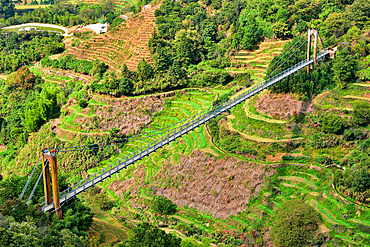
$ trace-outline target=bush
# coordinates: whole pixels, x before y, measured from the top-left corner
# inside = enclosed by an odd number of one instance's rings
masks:
[[[109,199],[105,193],[100,193],[93,196],[92,200],[93,204],[99,208],[99,209],[104,210],[108,210],[112,207],[112,203]]]
[[[320,164],[326,164],[324,165],[333,164],[333,160],[332,157],[331,157],[324,155],[320,155],[316,157],[315,161]]]
[[[364,132],[362,130],[358,129],[348,129],[347,131],[346,129],[343,136],[346,141],[362,140],[366,138],[366,136]]]
[[[282,158],[283,161],[293,161],[297,162],[304,163],[310,160],[310,157],[306,156],[299,156],[287,155],[283,155]]]
[[[177,209],[177,206],[172,201],[167,198],[163,196],[158,196],[153,200],[153,204],[152,208],[154,211],[163,215],[168,215],[176,213]]]
[[[342,128],[343,127],[343,123],[341,117],[337,115],[333,114],[329,114],[329,115],[323,117],[321,121],[322,125],[322,131],[326,133],[331,133],[335,134],[339,132]]]
[[[280,207],[275,210],[275,219],[274,224],[272,230],[272,235],[274,243],[278,246],[305,246],[309,244],[312,240],[316,234],[321,220],[319,215],[310,205],[306,204],[303,200],[295,199],[296,200],[285,201]]]
[[[329,134],[325,134],[320,132],[321,133],[316,133],[311,136],[309,140],[309,145],[316,149],[324,148],[333,147],[337,146],[340,142],[339,138],[337,136]]]
[[[133,229],[133,235],[128,241],[127,247],[139,247],[143,246],[162,247],[164,246],[169,247],[180,247],[181,239],[171,234],[168,234],[164,231],[147,223],[141,223],[137,227]]]
[[[86,100],[82,99],[80,99],[78,103],[81,108],[86,108],[88,106],[88,102]]]
[[[365,126],[370,123],[370,103],[366,101],[360,101],[355,104],[354,109],[352,114],[353,116],[353,122],[357,125],[361,126]]]

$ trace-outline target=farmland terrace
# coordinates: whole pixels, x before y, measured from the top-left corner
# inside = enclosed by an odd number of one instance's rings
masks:
[[[159,9],[160,4],[155,6],[151,6],[147,9],[142,11],[132,18],[106,33],[95,37],[75,47],[71,47],[67,50],[67,54],[70,54],[80,59],[94,60],[97,59],[106,63],[113,70],[119,71],[124,62],[130,70],[136,70],[138,63],[144,59],[151,64],[151,56],[148,45],[148,42],[156,26],[154,13],[156,9]]]

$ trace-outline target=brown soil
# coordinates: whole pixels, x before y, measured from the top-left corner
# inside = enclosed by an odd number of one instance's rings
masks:
[[[156,183],[152,189],[154,193],[164,195],[170,199],[175,203],[182,206],[187,205],[191,208],[196,208],[205,213],[209,213],[218,218],[225,219],[231,215],[236,215],[246,209],[246,205],[251,197],[256,196],[260,191],[267,177],[272,176],[275,170],[247,162],[239,161],[233,158],[228,157],[223,160],[212,157],[208,157],[203,153],[196,149],[190,156],[181,156],[180,161],[180,165],[173,165],[168,162],[164,162],[163,169],[159,171],[155,179]],[[108,188],[116,192],[116,195],[121,195],[130,189],[133,189],[132,194],[136,193],[145,176],[145,171],[141,165],[134,173],[131,179],[124,181],[114,181]],[[138,181],[136,185],[135,180]]]
[[[312,105],[309,103],[297,100],[293,95],[289,94],[275,94],[269,92],[258,99],[256,105],[258,112],[262,114],[266,114],[274,118],[283,119],[288,119],[294,115],[303,112],[312,112],[313,110]]]
[[[119,129],[122,134],[131,134],[138,131],[143,127],[149,124],[152,120],[152,116],[155,112],[162,111],[164,103],[160,96],[146,96],[148,97],[119,99],[109,99],[95,98],[96,100],[108,104],[106,105],[97,105],[91,104],[79,112],[73,122],[73,124],[79,126],[79,131],[92,132],[106,132],[115,127]],[[72,107],[78,103],[74,99],[70,99],[65,107],[63,108],[66,112],[66,116],[70,116],[74,111]],[[73,129],[77,127],[73,126],[69,127]]]

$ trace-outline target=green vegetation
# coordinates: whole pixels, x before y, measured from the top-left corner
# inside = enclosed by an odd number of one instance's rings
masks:
[[[153,204],[152,208],[154,211],[163,215],[170,215],[176,213],[177,209],[177,208],[176,204],[173,204],[172,201],[165,197],[161,196],[157,197],[153,200]]]
[[[52,60],[47,57],[42,59],[41,61],[41,65],[43,66],[52,67],[59,69],[60,68],[66,70],[66,69],[70,69],[76,72],[93,76],[102,77],[105,72],[107,71],[108,67],[109,66],[106,66],[104,62],[100,62],[99,60],[92,61],[76,59],[68,55],[58,60],[59,59],[56,59]]]
[[[159,247],[164,246],[175,247],[180,246],[181,240],[178,238],[170,234],[165,233],[164,231],[152,226],[148,223],[144,223],[137,226],[137,227],[133,229],[133,235],[128,241],[127,245],[120,245],[122,246],[135,247],[148,246]]]
[[[74,25],[94,23],[99,18],[105,16],[107,21],[110,23],[115,19],[115,6],[112,0],[102,1],[102,4],[79,4],[73,5],[69,4],[64,1],[56,1],[55,5],[53,5],[43,8],[38,8],[31,11],[27,11],[21,15],[20,15],[14,11],[14,5],[11,1],[5,0],[1,2],[1,9],[7,9],[3,15],[0,11],[0,17],[5,18],[0,21],[7,26],[32,22],[45,23],[51,23],[66,26],[74,26]],[[53,0],[49,0],[51,4],[55,4]]]
[[[299,199],[295,199],[283,203],[280,207],[276,209],[275,216],[275,220],[274,225],[272,230],[272,234],[274,242],[277,246],[287,245],[288,246],[305,246],[312,243],[314,238],[317,233],[318,227],[320,223],[320,215],[310,206],[303,201]]]
[[[22,32],[18,33],[12,32],[8,34],[4,33],[0,33],[0,73],[8,72],[7,73],[13,72],[17,70],[21,67],[25,65],[29,65],[31,62],[38,61],[45,56],[63,52],[64,50],[64,44],[61,43],[62,40],[61,37],[54,34],[34,32],[30,31],[31,32]]]
[[[73,40],[40,32],[2,32],[0,38],[1,83],[0,90],[0,246],[11,246],[192,246],[327,246],[368,245],[370,238],[370,212],[368,208],[370,193],[370,154],[369,52],[369,0],[341,1],[283,1],[207,0],[202,2],[190,0],[164,0],[159,7],[152,1],[149,8],[155,8],[156,31],[146,38],[150,52],[126,62],[115,60],[117,67],[107,66],[112,57],[101,57],[102,61],[78,59],[72,55],[49,56],[65,52],[65,46],[72,50],[93,36],[90,32],[78,33]],[[36,189],[29,207],[25,203],[43,168],[38,167],[22,200],[18,199],[42,148],[87,145],[94,148],[58,154],[59,175],[61,191],[104,168],[128,157],[169,133],[157,130],[168,126],[179,127],[179,122],[213,107],[252,82],[250,73],[230,74],[231,68],[238,68],[238,72],[248,71],[248,66],[258,67],[261,71],[281,58],[309,28],[318,27],[325,48],[339,46],[334,58],[321,61],[308,74],[305,69],[276,85],[269,91],[253,97],[160,149],[63,205],[63,220],[58,220],[54,213],[44,214],[37,205],[44,201],[42,182]],[[46,1],[51,6],[30,11],[15,11],[13,2],[0,1],[1,26],[30,22],[53,23],[66,26],[93,23],[102,18],[112,25],[108,34],[99,36],[104,42],[123,22],[113,1],[87,4]],[[305,46],[280,68],[277,64],[265,77],[273,76],[307,57]],[[126,7],[123,13],[132,12],[130,20],[150,1],[144,0]],[[277,55],[282,49],[271,44],[285,44],[284,39],[292,39],[272,61],[257,60],[265,54]],[[235,54],[239,51],[247,57],[252,54],[256,59],[242,65]],[[117,143],[117,139],[140,135],[136,140]],[[106,48],[116,57],[114,44],[106,44]],[[100,148],[95,143],[114,143]],[[117,34],[117,45],[125,38]],[[129,71],[135,59],[136,71]],[[99,57],[99,49],[93,53]]]

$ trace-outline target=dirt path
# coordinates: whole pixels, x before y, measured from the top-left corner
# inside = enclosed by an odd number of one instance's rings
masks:
[[[259,142],[271,143],[276,142],[282,142],[298,140],[302,140],[304,138],[299,138],[285,139],[277,140],[273,139],[265,138],[260,137],[246,134],[239,131],[233,128],[232,122],[231,121],[227,121],[227,125],[229,130],[235,132],[239,133],[241,135],[247,139]],[[229,119],[232,119],[236,117],[234,115],[230,115],[226,117]]]
[[[370,84],[360,83],[353,83],[353,85],[355,85],[365,87],[370,87]]]
[[[248,99],[243,107],[245,113],[248,117],[253,119],[262,121],[270,123],[283,124],[287,123],[288,121],[273,119],[266,118],[262,116],[255,114],[249,111],[249,102],[250,100]]]
[[[291,176],[279,176],[278,179],[280,179],[288,181],[292,181],[302,183],[307,185],[315,189],[317,189],[317,186],[313,183],[311,181],[307,181],[307,180],[301,177]]]
[[[347,95],[342,98],[356,99],[365,100],[370,100],[370,98],[364,97],[355,96],[349,95]]]
[[[64,127],[58,126],[58,129],[65,131],[74,133],[78,134],[87,135],[108,135],[111,133],[107,132],[102,132],[90,133],[86,133],[73,130],[62,128]]]

